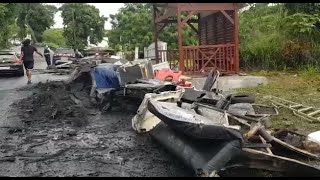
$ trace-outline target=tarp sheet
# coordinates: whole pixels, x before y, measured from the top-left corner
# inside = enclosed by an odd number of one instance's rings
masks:
[[[105,63],[104,64],[100,64],[94,68],[92,73],[93,73],[96,84],[96,89],[109,88],[114,88],[116,89],[120,87],[120,81],[119,74],[117,71],[117,69],[119,66],[113,64]]]

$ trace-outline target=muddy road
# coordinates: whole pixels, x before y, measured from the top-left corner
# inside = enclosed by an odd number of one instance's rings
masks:
[[[15,115],[9,112],[10,106],[13,102],[27,96],[32,93],[29,91],[17,91],[18,88],[22,88],[26,86],[27,80],[27,76],[21,77],[17,77],[10,75],[0,75],[0,105],[1,103],[0,110],[0,127],[5,127],[0,129],[0,138],[4,136],[1,135],[6,134],[6,127],[13,127],[21,125],[15,116]],[[35,70],[32,79],[34,83],[43,82],[50,80],[63,80],[67,78],[67,76],[56,75],[46,74],[40,72],[45,69],[47,65],[44,59],[37,55],[35,57]],[[14,51],[19,51],[20,47],[13,47]],[[44,51],[40,47],[40,52]]]
[[[48,80],[62,80],[66,78],[65,76],[53,76],[50,74],[44,74],[40,71],[46,69],[47,66],[44,58],[36,54],[35,55],[35,59],[34,70],[32,79],[34,83],[42,82],[46,82]],[[26,85],[27,81],[27,77],[26,76],[22,77],[16,77],[8,75],[1,75],[0,78],[0,91],[12,90],[15,89],[20,88]],[[19,51],[19,46],[12,48],[16,51]],[[43,49],[42,48],[38,48],[41,53],[43,53]],[[0,95],[0,99],[1,99],[3,95]]]
[[[155,176],[192,176],[193,173],[179,162],[151,139],[149,135],[139,135],[134,132],[131,127],[131,118],[135,115],[121,108],[113,109],[112,113],[101,113],[97,110],[91,109],[87,113],[88,121],[85,126],[77,127],[66,124],[55,122],[55,119],[48,121],[41,121],[41,117],[32,114],[25,104],[29,102],[34,102],[34,97],[41,92],[26,85],[27,77],[0,77],[0,167],[0,176],[110,176],[123,176],[127,177],[144,176],[152,177]],[[45,74],[35,72],[33,78],[33,83],[67,79],[66,76]],[[35,69],[44,69],[46,65],[44,60],[38,57],[35,64]],[[52,93],[52,98],[57,89],[43,90],[47,93]],[[23,101],[20,99],[28,99]]]

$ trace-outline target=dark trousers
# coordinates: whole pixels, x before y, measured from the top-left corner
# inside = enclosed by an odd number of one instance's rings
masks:
[[[45,59],[47,63],[48,66],[52,65],[51,64],[51,60],[50,55],[45,55]]]

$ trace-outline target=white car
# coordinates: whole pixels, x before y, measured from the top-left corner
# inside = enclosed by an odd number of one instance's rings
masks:
[[[73,49],[69,48],[57,48],[53,56],[53,65],[54,65],[58,68],[69,68],[69,65],[73,63],[76,59],[75,58],[75,53]]]
[[[20,44],[22,43],[18,40],[14,40],[13,45],[18,46],[22,45]]]

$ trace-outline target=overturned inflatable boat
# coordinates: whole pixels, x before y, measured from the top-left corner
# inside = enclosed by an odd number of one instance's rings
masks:
[[[203,116],[199,115],[192,111],[180,108],[176,104],[163,102],[158,102],[151,99],[148,104],[148,110],[162,121],[175,130],[190,137],[198,139],[224,140],[228,141],[231,140],[243,140],[242,135],[238,128],[239,127],[229,126],[228,124],[228,120],[223,113],[217,112],[213,118],[209,119]]]
[[[225,176],[224,172],[237,169],[246,169],[251,171],[252,169],[275,173],[279,173],[283,176],[320,176],[320,170],[300,161],[293,159],[268,153],[264,151],[269,144],[259,144],[251,143],[244,139],[243,132],[240,132],[240,127],[229,124],[228,114],[224,111],[220,111],[209,108],[211,112],[206,112],[205,109],[194,109],[190,106],[184,104],[180,108],[178,105],[179,100],[182,96],[183,92],[179,91],[172,91],[158,94],[152,93],[146,95],[145,98],[132,122],[133,128],[138,132],[149,132],[150,135],[170,152],[192,169],[197,176],[206,177],[219,176]]]
[[[302,176],[315,177],[320,176],[320,170],[305,163],[292,159],[263,152],[258,150],[247,148],[241,148],[241,144],[238,140],[224,141],[200,140],[191,139],[184,135],[175,131],[167,125],[161,122],[155,128],[150,131],[150,135],[158,142],[188,166],[193,169],[195,174],[202,177],[222,176],[223,172],[228,170],[241,169],[250,172],[253,170],[262,170],[273,173],[279,173],[283,176],[297,177]]]

